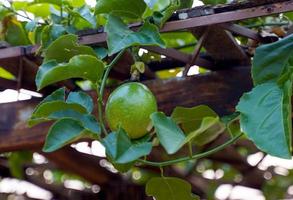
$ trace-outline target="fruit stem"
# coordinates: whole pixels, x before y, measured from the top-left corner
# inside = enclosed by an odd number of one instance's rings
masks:
[[[208,151],[202,153],[196,154],[190,157],[190,156],[172,160],[161,162],[155,162],[139,159],[138,162],[142,164],[158,167],[162,167],[178,163],[186,161],[198,159],[209,156],[210,155],[222,150],[236,141],[243,135],[243,133],[239,133],[239,134],[229,140],[221,145],[214,148]]]
[[[104,121],[103,118],[103,100],[104,92],[106,84],[106,82],[108,78],[110,72],[113,67],[118,61],[120,58],[124,53],[126,49],[123,49],[123,50],[119,52],[109,65],[107,65],[105,72],[102,79],[101,85],[98,90],[97,88],[98,98],[98,108],[99,120],[101,128],[104,134],[107,135],[108,133],[105,127]]]

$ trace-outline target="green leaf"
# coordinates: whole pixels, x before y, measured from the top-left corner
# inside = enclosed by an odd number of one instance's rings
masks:
[[[152,196],[157,200],[198,200],[200,199],[196,196],[192,194],[192,189],[190,184],[184,180],[178,178],[170,177],[156,177],[147,182],[146,187],[146,193],[148,196]]]
[[[185,143],[192,141],[196,144],[201,146],[206,144],[212,141],[218,137],[225,129],[224,125],[220,123],[219,119],[217,116],[216,118],[212,117],[205,117],[201,122],[199,127],[196,125],[191,126],[194,130],[188,133],[187,137],[186,138]],[[194,127],[197,127],[195,130]]]
[[[256,87],[250,92],[243,95],[236,109],[241,113],[240,118],[241,128],[256,145],[260,149],[271,155],[283,158],[291,159],[291,106],[292,82],[288,81],[282,90],[275,82],[261,84]]]
[[[171,115],[172,119],[177,123],[184,123],[194,121],[200,121],[205,117],[218,117],[218,116],[212,109],[205,105],[200,105],[198,106],[197,106],[190,108],[181,107],[179,106],[174,109]]]
[[[99,125],[93,116],[88,114],[92,112],[93,107],[93,103],[91,97],[86,94],[82,92],[71,92],[68,96],[67,100],[65,102],[65,90],[66,89],[62,88],[57,90],[43,100],[35,109],[29,121],[29,126],[33,126],[40,123],[51,120],[56,120],[62,118],[71,118],[80,121],[84,128],[93,133],[100,133],[100,129]]]
[[[102,142],[106,149],[107,155],[109,155],[111,159],[114,163],[120,164],[124,164],[129,163],[136,160],[141,157],[147,155],[151,152],[152,146],[151,142],[133,143],[131,141],[123,129],[120,128],[117,132],[113,132],[109,134],[106,138],[104,138]]]
[[[52,6],[48,3],[35,3],[26,7],[26,11],[31,13],[35,15],[35,17],[47,18],[50,14],[50,6]]]
[[[78,35],[69,34],[61,36],[50,44],[50,46],[46,49],[45,54],[44,62],[46,62],[50,60],[55,60],[59,63],[63,62],[67,62],[73,57],[80,54],[95,56],[96,56],[96,54],[94,50],[90,47],[83,45],[79,45],[78,42]]]
[[[198,145],[204,145],[212,141],[216,138],[222,133],[224,129],[224,125],[220,122],[219,117],[212,109],[205,105],[196,106],[191,108],[177,107],[173,111],[171,116],[173,120],[177,123],[181,124],[182,128],[187,135],[184,143],[191,141]]]
[[[59,110],[61,111],[57,111],[51,114],[46,118],[49,120],[56,120],[64,118],[68,118],[73,119],[80,122],[84,129],[88,130],[87,131],[97,135],[99,135],[101,131],[99,124],[96,120],[94,116],[89,114],[83,114],[74,110]]]
[[[81,78],[89,80],[96,84],[102,76],[104,69],[104,63],[99,60],[95,57],[88,55],[78,55],[71,58],[68,63],[64,63],[58,64],[55,60],[47,62],[41,65],[37,73],[36,78],[36,83],[38,90],[39,90],[51,84],[64,80],[72,78]]]
[[[79,104],[75,103],[67,103],[63,101],[52,101],[50,102],[42,103],[42,104],[37,107],[37,108],[33,113],[29,121],[29,126],[33,126],[42,122],[45,121],[49,120],[48,116],[49,116],[53,113],[62,110],[74,110],[80,113],[87,113],[86,108],[85,108]]]
[[[80,122],[72,119],[60,119],[60,120],[54,123],[51,127],[48,133],[45,144],[43,148],[44,153],[45,152],[52,152],[57,150],[64,146],[73,142],[83,137],[84,131],[84,129]]]
[[[293,34],[283,39],[271,44],[263,45],[257,48],[253,61],[252,75],[255,86],[269,81],[277,81],[284,72],[288,66],[289,59],[293,57]]]
[[[110,13],[118,16],[132,18],[140,18],[143,14],[146,8],[146,3],[142,0],[98,0],[96,6],[96,14],[100,14],[103,13],[108,14]]]
[[[164,43],[160,36],[160,35],[156,26],[149,23],[150,22],[145,22],[144,24],[138,32],[134,32],[127,27],[120,18],[112,15],[109,15],[107,23],[105,27],[105,31],[106,31],[108,35],[107,38],[107,42],[109,50],[109,55],[113,55],[121,50],[131,46],[137,46],[141,45],[145,46],[152,45],[157,45],[163,47],[164,47]]]
[[[51,24],[53,25],[48,25],[42,29],[41,36],[41,47],[42,49],[46,49],[51,43],[62,35],[66,33],[66,30],[63,25],[55,24]]]
[[[13,176],[19,179],[23,179],[24,177],[24,166],[22,166],[26,163],[30,163],[32,160],[32,152],[24,151],[21,151],[17,152],[12,152],[9,157],[8,159],[8,163],[10,172],[12,175]]]
[[[65,0],[73,7],[80,7],[84,5],[85,4],[85,0]]]
[[[67,101],[65,102],[70,103],[76,103],[81,105],[85,108],[86,108],[88,113],[91,113],[93,111],[93,107],[94,107],[92,98],[87,94],[83,92],[71,92],[68,96]]]
[[[80,30],[90,28],[95,29],[97,25],[97,20],[94,14],[91,13],[91,11],[88,6],[84,6],[78,9],[70,10],[70,9],[68,10],[71,15],[72,19],[72,23],[76,29]]]
[[[26,8],[28,4],[28,2],[22,1],[13,1],[12,4],[13,9],[16,10],[22,10]]]
[[[30,43],[26,33],[21,23],[15,18],[11,16],[7,16],[3,21],[5,21],[3,29],[4,37],[5,41],[7,41],[10,45],[15,46],[29,45]]]
[[[184,144],[185,139],[186,139],[184,134],[180,128],[177,125],[170,117],[166,117],[164,113],[160,112],[156,112],[151,115],[151,119],[153,124],[155,128],[155,130],[160,142],[167,152],[169,154],[173,154],[177,152]]]
[[[106,57],[107,57],[108,53],[108,50],[106,48],[102,47],[94,47],[93,49],[95,52],[97,57],[102,60],[103,59]]]
[[[206,4],[216,5],[217,4],[223,4],[227,3],[227,0],[202,0],[203,3]]]
[[[0,68],[0,78],[2,78],[10,80],[16,80],[15,76],[8,71],[1,67]]]
[[[144,2],[149,6],[147,7],[153,8],[155,4],[156,4],[158,0],[144,0]]]

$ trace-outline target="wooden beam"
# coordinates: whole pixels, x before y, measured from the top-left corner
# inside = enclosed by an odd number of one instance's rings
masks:
[[[190,107],[203,104],[207,105],[214,109],[218,114],[223,115],[229,114],[233,112],[236,104],[243,93],[249,91],[252,87],[252,82],[250,76],[250,67],[243,67],[230,70],[225,70],[184,78],[177,78],[165,80],[153,80],[144,82],[153,92],[157,99],[159,110],[164,112],[170,114],[175,106],[183,106]],[[27,127],[26,122],[34,108],[40,100],[34,99],[33,100],[23,101],[12,103],[0,104],[0,111],[5,114],[0,115],[0,153],[2,152],[40,148],[43,144],[50,123],[45,123],[32,128]],[[96,98],[95,94],[91,93],[92,97]],[[108,95],[111,89],[107,89],[107,93]]]

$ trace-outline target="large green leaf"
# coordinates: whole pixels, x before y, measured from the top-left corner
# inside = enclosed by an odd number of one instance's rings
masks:
[[[160,112],[156,112],[151,115],[151,119],[153,124],[155,128],[155,130],[160,142],[167,152],[169,154],[173,154],[175,153],[184,145],[186,137],[182,131],[172,119],[168,117],[166,117],[164,113]]]
[[[141,29],[137,32],[135,32],[129,29],[126,24],[124,24],[122,20],[118,17],[111,15],[109,15],[107,23],[105,27],[105,31],[107,32],[107,42],[109,50],[109,55],[113,55],[121,50],[131,46],[135,46],[144,45],[144,46],[151,45],[157,45],[163,47],[164,47],[164,43],[160,36],[160,35],[156,26],[149,23],[150,22],[145,22]]]
[[[40,123],[51,120],[57,120],[63,118],[71,118],[77,120],[81,123],[84,128],[93,133],[100,133],[100,129],[99,125],[93,116],[89,114],[92,112],[93,106],[92,98],[83,92],[71,92],[68,96],[67,100],[65,102],[65,90],[66,89],[62,88],[57,90],[50,95],[45,98],[35,109],[29,121],[29,126],[33,126]]]
[[[173,112],[171,116],[175,122],[181,124],[182,128],[187,136],[184,143],[191,141],[198,145],[204,145],[212,141],[216,138],[222,133],[224,129],[224,125],[220,122],[219,117],[212,109],[205,105],[196,106],[191,108],[180,107],[176,107]]]
[[[51,152],[55,151],[68,144],[72,143],[72,142],[77,140],[84,136],[85,132],[84,128],[83,127],[80,123],[81,122],[71,119],[60,119],[60,120],[54,123],[51,127],[48,133],[45,144],[43,148],[44,153],[45,152]]]
[[[87,55],[96,56],[96,54],[94,50],[90,47],[83,45],[79,45],[78,42],[78,35],[69,34],[61,36],[53,42],[51,44],[45,51],[45,59],[44,57],[45,62],[51,60],[55,60],[59,63],[63,62],[67,62],[73,57],[80,54]]]
[[[198,200],[200,199],[196,196],[192,194],[192,189],[190,184],[184,180],[178,178],[170,177],[155,177],[148,181],[146,185],[146,193],[148,196],[152,196],[157,200]]]
[[[104,138],[102,142],[106,149],[107,154],[108,154],[113,162],[118,164],[122,164],[129,163],[136,160],[141,157],[147,155],[151,152],[152,147],[152,143],[148,142],[134,143],[133,144],[123,129],[119,129],[117,132],[113,132],[109,134],[106,138]]]
[[[102,76],[104,69],[104,63],[93,56],[87,55],[78,55],[71,58],[68,63],[62,63],[58,64],[55,60],[47,62],[41,65],[36,76],[36,83],[38,90],[43,88],[48,85],[64,80],[72,78],[81,78],[89,80],[96,84]]]
[[[96,12],[97,14],[104,13],[108,14],[110,13],[118,16],[132,18],[140,18],[144,12],[146,8],[146,5],[144,1],[142,0],[97,0],[96,8]]]
[[[263,45],[257,48],[253,61],[252,73],[254,84],[256,85],[264,83],[268,81],[277,81],[283,73],[287,70],[288,64],[289,59],[293,57],[293,34],[283,39],[271,44]]]
[[[242,114],[240,116],[241,128],[256,145],[260,149],[271,155],[283,158],[291,159],[291,120],[291,98],[292,82],[288,81],[284,86],[284,89],[280,88],[275,82],[261,84],[257,86],[250,92],[243,95],[236,109]]]

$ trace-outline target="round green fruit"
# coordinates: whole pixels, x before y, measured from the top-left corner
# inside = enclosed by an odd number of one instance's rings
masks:
[[[130,82],[132,83],[127,83],[120,86],[112,92],[108,99],[106,107],[106,118],[109,126],[112,131],[116,131],[119,126],[125,130],[130,138],[133,139],[139,138],[147,134],[150,123],[150,116],[152,113],[157,111],[157,105],[156,100],[154,96],[150,90],[144,85],[140,83],[134,82]]]

